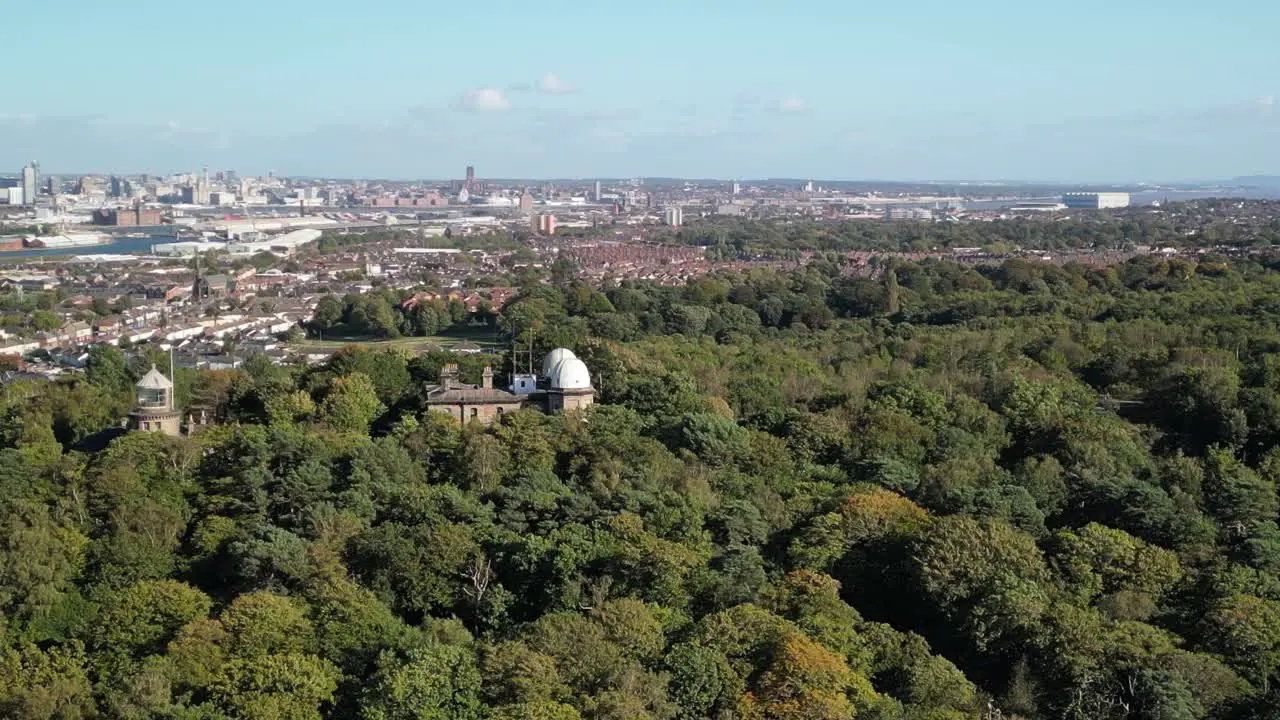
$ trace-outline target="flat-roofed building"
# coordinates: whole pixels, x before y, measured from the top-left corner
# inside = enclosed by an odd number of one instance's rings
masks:
[[[1062,202],[1066,207],[1074,209],[1105,209],[1129,207],[1130,197],[1128,193],[1122,192],[1070,192],[1063,195]]]

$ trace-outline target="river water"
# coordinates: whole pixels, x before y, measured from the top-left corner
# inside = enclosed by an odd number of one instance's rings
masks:
[[[53,257],[63,257],[94,254],[111,255],[151,255],[151,246],[174,242],[175,238],[173,234],[150,234],[140,238],[117,236],[108,244],[70,247],[30,249],[0,252],[0,261],[7,259]]]

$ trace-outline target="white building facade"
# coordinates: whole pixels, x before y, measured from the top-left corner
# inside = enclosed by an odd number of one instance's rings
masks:
[[[1128,193],[1120,192],[1071,192],[1063,194],[1062,203],[1071,209],[1107,209],[1128,207],[1130,203],[1130,197]]]

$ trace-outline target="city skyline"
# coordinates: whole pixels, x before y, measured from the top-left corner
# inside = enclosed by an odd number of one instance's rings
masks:
[[[209,166],[258,175],[381,178],[453,177],[469,163],[491,178],[674,177],[739,179],[782,178],[1119,183],[1201,181],[1280,172],[1280,117],[1274,111],[1275,82],[1268,72],[1280,59],[1266,32],[1280,9],[1230,0],[1211,7],[1176,0],[1156,13],[1089,0],[1073,3],[1069,12],[1000,0],[964,5],[929,3],[911,9],[817,1],[800,10],[779,6],[745,8],[714,0],[694,6],[656,0],[639,20],[625,8],[492,1],[483,15],[459,6],[430,7],[393,0],[374,18],[359,18],[329,2],[261,5],[231,0],[218,8],[231,22],[209,22],[200,10],[142,1],[125,13],[103,5],[68,9],[30,2],[6,8],[11,54],[41,58],[42,71],[13,77],[0,104],[0,167],[16,169],[36,158],[48,173],[170,172]],[[137,68],[105,82],[87,72],[94,62],[86,50],[106,36],[136,46]],[[59,51],[48,53],[46,28],[57,28]]]

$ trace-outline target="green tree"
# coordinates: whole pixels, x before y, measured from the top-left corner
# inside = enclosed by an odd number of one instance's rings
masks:
[[[375,386],[368,376],[361,373],[353,373],[349,376],[333,378],[320,405],[318,416],[322,421],[340,431],[359,433],[367,432],[370,424],[385,408],[378,398]]]
[[[314,629],[306,615],[306,608],[293,599],[267,592],[257,592],[237,596],[218,619],[226,633],[224,646],[232,656],[249,658],[273,654],[304,653],[314,648]]]
[[[385,659],[362,704],[362,717],[372,720],[475,720],[483,716],[483,706],[480,699],[481,679],[474,655],[467,649],[438,645],[408,652],[404,659]]]
[[[343,302],[338,298],[329,294],[324,294],[317,302],[311,324],[320,333],[329,332],[342,321],[343,313]]]
[[[210,598],[191,586],[172,580],[155,580],[141,582],[115,593],[104,604],[90,635],[91,647],[97,655],[114,664],[161,652],[182,626],[192,621],[206,616],[212,605]]]
[[[1275,483],[1259,476],[1256,472],[1233,457],[1230,451],[1222,447],[1214,447],[1209,450],[1205,460],[1204,492],[1207,511],[1217,519],[1224,534],[1240,536],[1247,534],[1259,523],[1275,517],[1280,504],[1277,499]]]
[[[1190,453],[1201,454],[1211,445],[1219,444],[1230,447],[1240,447],[1247,434],[1247,422],[1244,411],[1239,407],[1239,378],[1233,370],[1215,367],[1186,367],[1172,371],[1151,396],[1162,423],[1178,436]]]
[[[484,692],[487,699],[493,706],[550,702],[562,700],[569,695],[569,688],[562,680],[554,658],[530,649],[524,642],[512,641],[491,646],[484,652],[481,666]]]
[[[1280,665],[1280,603],[1249,595],[1238,594],[1219,599],[1210,607],[1202,622],[1206,641],[1212,649],[1222,655],[1228,664],[1247,679],[1266,688],[1272,675]]]
[[[1061,531],[1057,538],[1057,563],[1070,589],[1088,603],[1104,595],[1130,605],[1137,603],[1153,609],[1157,601],[1181,578],[1182,570],[1174,553],[1148,544],[1122,531],[1092,523],[1076,531]]]
[[[324,707],[333,700],[340,675],[334,665],[312,655],[292,654],[278,654],[231,660],[223,666],[208,689],[213,705],[232,717],[253,718],[257,720],[322,720]]]
[[[760,718],[764,720],[841,720],[855,716],[857,707],[869,704],[876,697],[871,684],[865,677],[851,671],[840,657],[804,636],[797,634],[785,638],[777,649],[768,667],[758,680],[757,689],[744,695],[739,705],[739,713],[746,718]]]
[[[128,362],[123,353],[117,348],[107,345],[94,346],[89,352],[86,362],[86,376],[89,382],[115,392],[126,392],[131,388],[133,381],[128,370]]]
[[[574,707],[561,703],[549,701],[537,701],[539,702],[520,703],[495,707],[489,715],[490,720],[580,720],[581,716]]]
[[[82,570],[89,539],[73,527],[68,527],[54,521],[45,505],[28,505],[13,510],[0,520],[0,610],[12,620],[27,620],[44,615],[68,599],[69,594],[75,591],[74,582]]]
[[[1032,538],[1000,521],[962,517],[945,517],[934,522],[917,543],[913,565],[916,585],[923,595],[951,623],[968,634],[970,641],[982,649],[1005,641],[1014,642],[1023,637],[1045,606],[1049,574],[1042,555]]]
[[[369,377],[376,389],[379,398],[385,405],[393,405],[405,392],[409,385],[411,379],[408,367],[408,356],[400,350],[371,351],[361,346],[348,346],[335,353],[328,363],[328,370],[340,376],[349,376],[355,373],[361,373]]]
[[[898,282],[897,272],[894,267],[889,267],[884,271],[885,283],[885,309],[888,315],[895,315],[899,313],[902,305],[901,296],[902,292]]]
[[[680,711],[680,717],[689,720],[712,716],[712,708],[722,699],[733,679],[733,674],[725,657],[716,651],[689,643],[676,645],[665,657],[665,664],[670,675],[670,692]]]
[[[32,644],[0,650],[0,713],[14,720],[77,720],[94,717],[96,709],[92,694],[92,686],[85,668],[85,659],[83,647],[74,642],[64,646],[57,646],[44,650]]]
[[[306,420],[314,415],[316,411],[315,403],[309,394],[301,390],[269,396],[264,403],[267,421],[272,424],[290,424]]]

